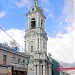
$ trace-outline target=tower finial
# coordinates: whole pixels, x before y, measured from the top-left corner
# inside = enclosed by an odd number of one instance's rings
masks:
[[[37,6],[38,6],[38,0],[34,0],[34,5]]]

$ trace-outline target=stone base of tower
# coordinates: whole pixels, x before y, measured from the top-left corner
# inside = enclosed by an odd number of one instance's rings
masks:
[[[48,55],[44,52],[36,52],[30,57],[30,61],[28,65],[28,75],[52,75],[51,72],[52,72],[51,69],[51,57],[50,56],[46,56]]]

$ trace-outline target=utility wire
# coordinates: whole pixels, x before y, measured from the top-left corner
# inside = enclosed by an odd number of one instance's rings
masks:
[[[16,42],[17,41],[13,39],[1,26],[0,28],[1,30],[9,36],[12,40],[17,43],[17,46],[18,44],[24,51],[24,48],[23,47],[19,45],[19,43]]]

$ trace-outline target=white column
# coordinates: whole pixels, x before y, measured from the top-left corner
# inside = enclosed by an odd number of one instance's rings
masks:
[[[35,64],[34,69],[34,75],[37,75],[36,72],[37,74],[36,69],[37,71],[36,67],[37,67]]]
[[[49,75],[52,75],[51,67],[49,67]]]
[[[43,75],[43,64],[42,66],[42,75]]]
[[[39,38],[39,53],[41,49],[41,38]]]
[[[39,72],[40,74],[38,75],[42,75],[42,65],[40,65],[40,69]]]
[[[38,44],[37,37],[36,35],[36,39],[35,48],[37,52],[38,50]]]
[[[26,40],[25,42],[25,53],[26,51]]]
[[[49,67],[47,67],[47,75],[49,75]]]
[[[48,69],[46,64],[45,69],[45,75],[48,75]]]
[[[43,75],[46,75],[46,68],[44,64],[43,69]]]
[[[37,75],[41,75],[39,73],[39,65],[37,65]]]
[[[36,24],[38,28],[38,22],[39,22],[38,15],[38,11],[37,14],[37,21],[36,22],[37,24]]]

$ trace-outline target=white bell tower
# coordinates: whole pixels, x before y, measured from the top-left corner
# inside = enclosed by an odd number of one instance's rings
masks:
[[[34,5],[30,10],[27,15],[28,20],[26,33],[24,34],[26,34],[25,37],[25,50],[30,54],[36,51],[42,52],[43,51],[47,52],[47,40],[48,40],[46,32],[44,30],[44,23],[46,18],[45,17],[43,13],[43,12],[42,8],[38,7],[38,1],[36,0],[34,2],[35,4]]]
[[[25,48],[26,52],[30,55],[30,58],[28,66],[28,75],[51,75],[51,68],[48,66],[51,65],[51,61],[50,57],[47,56],[47,39],[48,41],[47,35],[44,29],[44,23],[46,18],[43,13],[43,9],[42,8],[38,6],[38,0],[34,0],[34,6],[32,7],[31,8],[27,14],[26,13],[28,21],[27,22],[27,30],[25,32]]]

